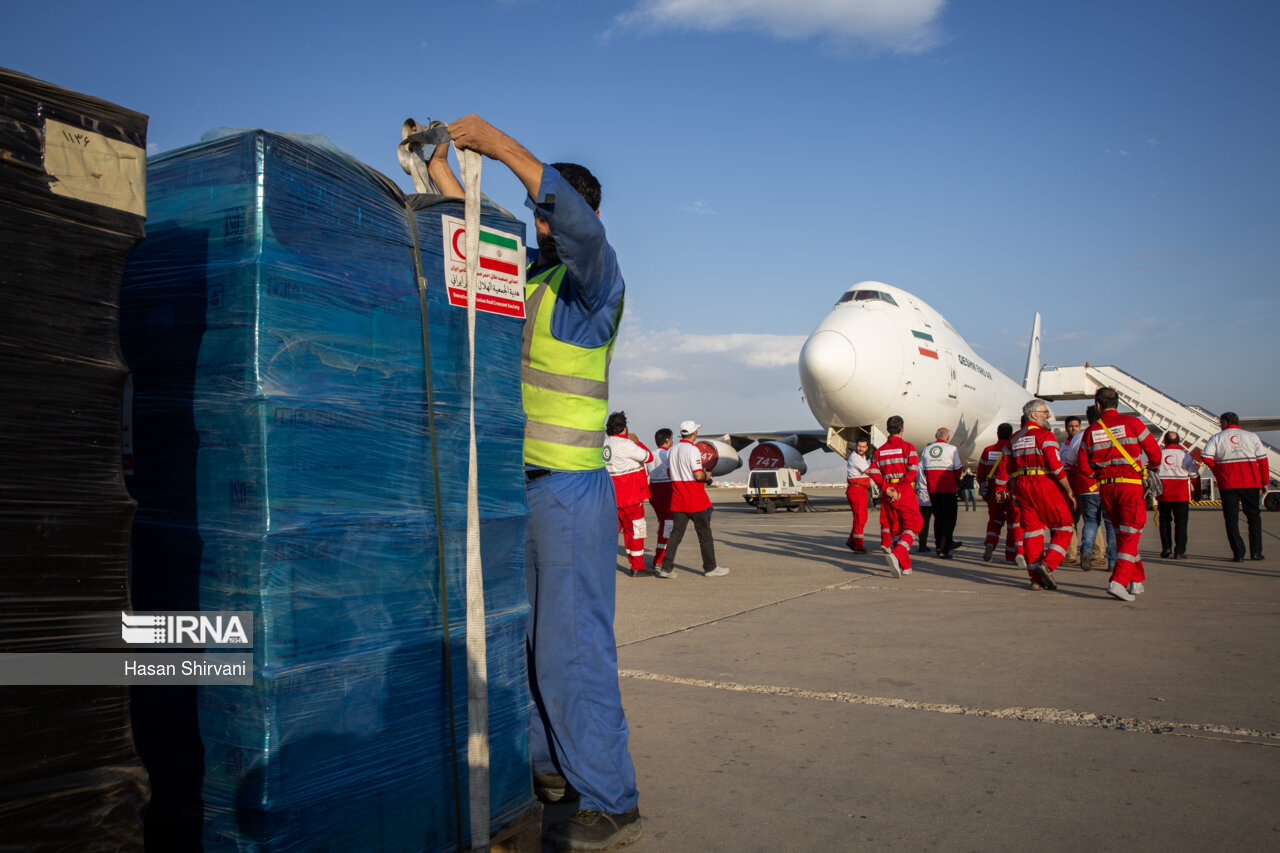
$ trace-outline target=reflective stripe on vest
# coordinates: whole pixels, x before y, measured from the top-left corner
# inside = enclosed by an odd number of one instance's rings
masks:
[[[600,347],[586,348],[556,340],[551,330],[551,318],[567,268],[561,264],[544,271],[526,283],[526,319],[523,335],[522,362],[522,393],[526,419],[524,438],[524,460],[525,464],[559,470],[593,470],[604,467],[603,448],[606,436],[604,428],[608,407],[608,371],[615,337]]]

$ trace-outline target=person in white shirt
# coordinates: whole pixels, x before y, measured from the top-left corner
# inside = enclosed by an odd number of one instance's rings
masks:
[[[639,576],[646,571],[644,556],[645,540],[647,531],[644,510],[644,501],[649,498],[649,485],[645,465],[653,460],[653,454],[628,430],[625,412],[610,413],[606,426],[607,437],[603,449],[605,466],[612,479],[618,516],[619,530],[622,534],[632,577]]]
[[[688,523],[692,521],[698,536],[704,575],[708,577],[719,577],[729,574],[729,568],[717,565],[710,521],[711,502],[706,493],[705,483],[711,481],[711,475],[703,470],[701,452],[695,443],[700,425],[690,419],[680,423],[680,441],[668,452],[668,467],[672,485],[673,525],[662,569],[657,575],[662,578],[675,578],[676,553]]]
[[[953,536],[958,514],[958,495],[960,474],[962,467],[958,450],[955,446],[949,443],[950,430],[943,427],[936,430],[934,443],[925,446],[919,455],[921,473],[926,477],[929,502],[933,510],[935,546],[939,557],[951,560],[951,551],[961,543],[956,542]]]
[[[864,533],[869,514],[868,503],[871,481],[867,471],[871,464],[868,453],[869,445],[867,439],[857,439],[847,458],[846,473],[847,484],[846,497],[850,505],[852,514],[852,530],[846,541],[847,547],[859,554],[866,554],[864,537]]]

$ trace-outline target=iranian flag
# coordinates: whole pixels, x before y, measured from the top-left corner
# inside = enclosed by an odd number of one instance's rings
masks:
[[[493,232],[481,228],[479,242],[480,250],[479,267],[483,269],[517,277],[521,273],[518,265],[519,255],[519,247],[516,240],[506,235]]]

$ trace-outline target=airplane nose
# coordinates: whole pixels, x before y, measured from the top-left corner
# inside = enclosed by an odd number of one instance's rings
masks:
[[[803,346],[799,360],[799,368],[803,385],[807,388],[812,388],[824,393],[831,393],[839,390],[849,383],[855,371],[855,351],[850,341],[841,333],[830,330],[821,330],[812,335]]]

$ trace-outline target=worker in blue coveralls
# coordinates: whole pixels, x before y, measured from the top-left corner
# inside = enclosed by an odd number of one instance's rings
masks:
[[[507,166],[528,190],[526,205],[534,212],[539,255],[528,271],[521,388],[526,416],[524,459],[530,516],[526,544],[526,585],[532,608],[527,632],[530,684],[535,706],[531,724],[531,752],[535,789],[544,802],[579,796],[579,809],[572,819],[552,826],[543,838],[563,850],[603,850],[639,839],[641,827],[634,767],[628,746],[629,730],[621,702],[614,625],[616,569],[616,510],[612,485],[602,454],[608,410],[608,365],[622,313],[624,281],[599,216],[600,184],[586,168],[573,164],[545,165],[519,143],[474,114],[448,125],[455,147],[474,150]],[[434,180],[441,169],[436,155],[428,165]]]

